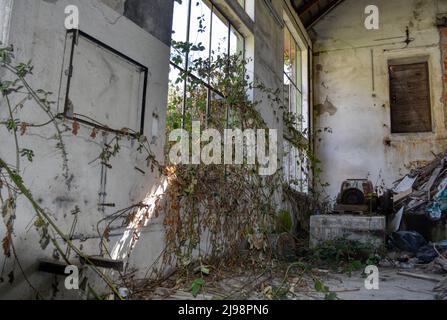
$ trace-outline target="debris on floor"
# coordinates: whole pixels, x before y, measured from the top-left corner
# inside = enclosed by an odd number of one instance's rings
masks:
[[[393,190],[395,193],[395,208],[404,208],[405,214],[419,213],[423,212],[434,221],[438,221],[445,217],[447,210],[447,152],[436,156],[436,159],[426,166],[412,170],[409,174],[400,180],[396,181]]]
[[[283,265],[273,270],[258,273],[247,270],[227,270],[215,279],[206,278],[200,292],[194,295],[189,282],[180,283],[174,279],[169,280],[147,291],[141,290],[139,294],[133,296],[134,299],[151,300],[275,300],[390,300],[398,298],[404,300],[424,300],[447,299],[447,278],[440,274],[432,274],[419,267],[412,271],[404,271],[398,268],[381,268],[379,276],[380,285],[378,290],[368,290],[365,286],[365,276],[362,271],[355,271],[350,274],[315,268],[308,273],[301,273],[302,269],[290,270],[285,278],[283,271],[287,273],[287,266]]]

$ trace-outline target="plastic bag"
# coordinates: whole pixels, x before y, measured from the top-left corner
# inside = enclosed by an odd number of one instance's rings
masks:
[[[431,262],[438,257],[438,253],[439,251],[441,253],[447,250],[447,240],[446,240],[433,244],[429,244],[424,246],[420,248],[416,256],[418,259],[420,263],[429,263]],[[433,246],[435,245],[438,251],[437,253]]]
[[[390,234],[390,245],[393,247],[402,251],[410,252],[416,254],[420,249],[422,247],[428,244],[428,243],[422,235],[417,232],[413,231],[400,231]]]
[[[432,220],[436,221],[441,219],[444,212],[445,213],[447,209],[447,188],[445,188],[438,192],[434,198],[434,202],[427,208],[427,212]]]

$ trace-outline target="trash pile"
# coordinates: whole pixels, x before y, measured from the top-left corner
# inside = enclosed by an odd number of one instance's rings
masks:
[[[396,181],[393,190],[394,194],[394,207],[402,210],[401,214],[416,213],[425,213],[434,221],[438,221],[445,217],[447,210],[447,151],[442,154],[437,155],[435,160],[426,166],[412,170],[409,174],[399,181]]]
[[[431,243],[427,242],[425,238],[417,232],[413,231],[400,231],[394,233],[390,235],[389,240],[389,245],[390,249],[403,251],[417,258],[416,262],[422,264],[427,264],[433,261],[438,257],[443,258],[447,255],[447,240],[442,241],[435,243]],[[444,271],[447,273],[447,270]]]
[[[393,251],[388,254],[388,258],[392,260],[396,260],[394,266],[400,269],[408,269],[423,268],[425,274],[416,273],[400,272],[397,274],[438,282],[434,290],[437,294],[437,299],[447,300],[447,270],[447,240],[442,241],[435,243],[428,243],[425,238],[417,232],[413,231],[399,231],[391,234],[388,240],[388,248]],[[433,278],[426,275],[426,273],[438,274],[444,276],[441,278]]]

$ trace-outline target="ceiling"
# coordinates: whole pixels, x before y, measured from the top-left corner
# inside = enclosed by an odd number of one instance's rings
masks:
[[[292,4],[299,16],[302,22],[306,28],[310,28],[314,25],[321,19],[338,6],[338,5],[345,0],[291,0]]]

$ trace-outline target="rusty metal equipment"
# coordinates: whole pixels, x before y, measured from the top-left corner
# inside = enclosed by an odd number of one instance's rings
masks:
[[[342,183],[340,192],[337,198],[337,202],[333,210],[337,213],[346,213],[369,214],[373,214],[377,212],[379,200],[378,196],[374,189],[372,182],[366,179],[348,179]]]

